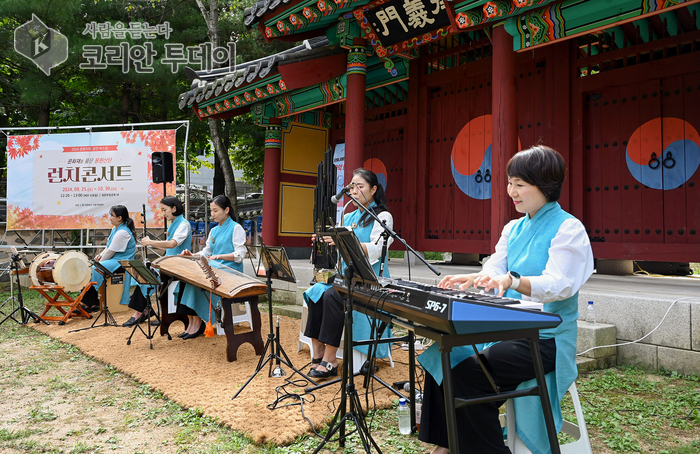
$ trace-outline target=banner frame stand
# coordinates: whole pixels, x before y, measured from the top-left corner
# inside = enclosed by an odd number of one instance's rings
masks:
[[[175,128],[176,132],[184,126],[185,130],[185,136],[183,150],[183,157],[185,180],[185,218],[189,217],[189,163],[187,149],[190,125],[190,120],[175,120],[171,121],[93,125],[63,126],[50,126],[0,127],[0,133],[4,135],[6,139],[10,137],[9,131],[38,131],[43,134],[74,129],[83,130],[91,133],[93,129],[97,129],[132,130],[136,127],[149,127],[161,125],[180,125]],[[13,230],[24,244],[18,247],[37,247],[43,250],[50,249],[62,249],[71,247],[82,251],[82,249],[100,247],[93,244],[82,244],[89,241],[90,230],[102,230],[102,229],[57,229],[61,230],[80,230],[80,246],[55,246],[53,230],[51,229],[52,246],[45,246],[47,229],[27,230]],[[26,243],[20,232],[35,232],[29,243]],[[41,246],[31,244],[41,234]],[[2,237],[3,242],[10,230],[7,230],[7,224],[3,222],[5,226],[5,231]],[[175,160],[177,166],[177,141],[175,147]],[[5,246],[0,246],[0,251],[4,250]],[[87,235],[83,234],[87,230]]]

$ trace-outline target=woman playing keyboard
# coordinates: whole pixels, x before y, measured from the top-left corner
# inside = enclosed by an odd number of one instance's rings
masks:
[[[536,146],[514,155],[507,164],[508,191],[516,210],[525,216],[508,223],[503,230],[495,251],[479,273],[447,276],[439,283],[439,287],[448,289],[474,287],[497,290],[498,295],[544,303],[544,310],[561,315],[562,323],[556,328],[541,330],[539,344],[554,416],[561,423],[560,400],[578,375],[575,361],[578,311],[578,291],[593,272],[593,257],[588,236],[581,222],[561,208],[557,202],[565,177],[566,166],[560,154],[547,146]],[[504,402],[491,402],[484,404],[465,406],[456,411],[459,453],[511,453],[504,443],[499,420],[499,408]],[[527,339],[478,345],[484,365],[502,392],[532,386],[526,382],[534,379],[534,368]],[[437,446],[431,454],[446,454],[448,446],[440,354],[433,346],[419,357],[419,361],[427,371],[419,439]],[[452,349],[451,360],[455,397],[464,398],[493,394],[493,388],[479,364],[470,345]],[[516,432],[533,453],[549,453],[549,445],[539,398],[514,399],[516,413],[524,416],[517,418]]]

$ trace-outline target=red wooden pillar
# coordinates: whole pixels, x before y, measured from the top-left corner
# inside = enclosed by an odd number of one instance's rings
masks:
[[[516,87],[517,59],[516,54],[513,50],[513,38],[502,25],[493,29],[492,90],[492,135],[493,139],[492,152],[492,176],[491,223],[490,228],[491,250],[493,251],[498,240],[503,227],[510,219],[511,200],[507,193],[507,184],[506,165],[511,156],[517,151],[518,144],[517,125],[517,92]]]
[[[347,68],[346,120],[345,131],[345,162],[344,179],[346,185],[352,180],[352,171],[363,165],[364,159],[365,119],[366,75],[366,40],[359,38],[354,38],[352,47],[348,55]]]
[[[278,232],[279,230],[280,196],[281,151],[282,144],[281,141],[281,120],[278,118],[269,118],[269,124],[266,128],[265,141],[264,181],[263,216],[262,238],[266,245],[271,246],[279,246]]]

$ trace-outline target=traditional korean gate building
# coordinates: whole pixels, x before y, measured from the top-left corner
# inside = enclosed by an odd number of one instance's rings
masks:
[[[296,48],[227,70],[194,76],[191,89],[180,96],[180,108],[192,108],[199,119],[226,118],[252,111],[258,124],[266,129],[263,237],[266,243],[307,248],[313,228],[312,209],[317,166],[328,146],[345,143],[345,182],[355,167],[368,166],[383,178],[396,229],[416,250],[490,254],[505,222],[517,216],[506,193],[505,163],[517,150],[541,143],[557,149],[566,159],[569,171],[560,204],[585,223],[597,258],[700,262],[700,0],[521,0],[499,1],[467,0],[263,0],[245,12],[246,25],[257,27],[267,40],[304,41]]]

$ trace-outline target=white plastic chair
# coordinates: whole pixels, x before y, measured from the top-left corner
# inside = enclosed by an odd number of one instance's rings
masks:
[[[310,352],[310,356],[313,360],[314,356],[313,346],[310,338],[304,335],[304,333],[308,317],[308,307],[305,301],[302,308],[301,322],[298,346],[298,353],[302,350],[304,344],[308,345]],[[367,359],[367,355],[354,349],[353,350],[353,366],[355,373],[359,372],[361,367]],[[336,356],[339,360],[343,358],[343,349],[342,347],[337,350]],[[390,367],[394,367],[393,358],[391,348],[389,348],[389,357]],[[341,338],[341,345],[343,345],[344,335]]]
[[[252,316],[250,307],[250,303],[247,301],[244,303],[235,303],[231,305],[232,315],[232,319],[233,325],[241,324],[242,323],[247,322],[252,330],[253,329]],[[222,325],[216,323],[217,331],[217,335],[224,335],[225,331]],[[245,313],[241,307],[241,304],[245,306]]]
[[[252,315],[249,302],[241,303],[232,304],[232,317],[234,325],[246,322],[248,323],[251,329],[253,329],[252,319]],[[176,313],[176,308],[174,292],[178,284],[177,280],[169,283],[167,292],[168,296],[168,300],[167,313]],[[225,331],[220,324],[215,323],[217,335],[224,335]],[[241,304],[245,304],[245,312],[240,308]]]
[[[592,454],[591,446],[575,382],[567,389],[571,396],[578,425],[565,420],[563,421],[562,432],[568,434],[577,440],[560,446],[561,454]],[[515,412],[512,398],[506,401],[506,413],[500,416],[501,424],[506,426],[507,430],[507,439],[506,443],[513,454],[532,454],[522,440],[518,437],[515,427]],[[507,417],[514,414],[514,417]]]

